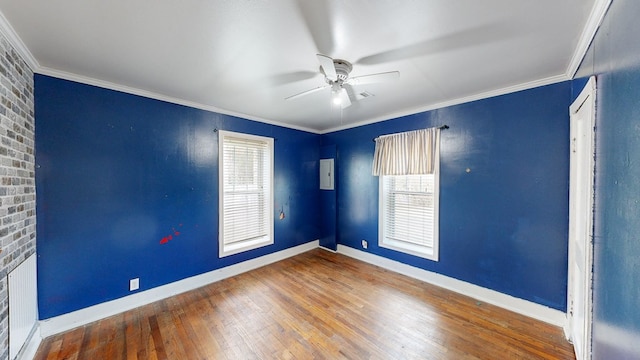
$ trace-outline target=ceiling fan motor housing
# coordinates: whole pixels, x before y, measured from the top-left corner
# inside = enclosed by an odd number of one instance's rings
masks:
[[[334,82],[327,78],[321,66],[320,70],[325,76],[326,82],[330,84],[337,83],[340,85],[348,79],[349,75],[353,68],[351,63],[345,60],[339,59],[333,59],[333,61],[337,77],[337,80]]]

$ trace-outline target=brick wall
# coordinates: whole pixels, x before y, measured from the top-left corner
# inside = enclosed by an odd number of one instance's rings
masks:
[[[0,35],[0,324],[0,360],[8,359],[8,316],[7,274],[36,251],[35,179],[34,144],[34,123],[33,72],[1,33]]]

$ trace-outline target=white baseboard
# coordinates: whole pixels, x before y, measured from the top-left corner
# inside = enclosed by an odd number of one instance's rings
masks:
[[[323,246],[319,246],[320,249],[330,252],[335,253],[337,253],[337,251]]]
[[[305,252],[319,247],[319,239],[304,244],[260,257],[198,275],[134,294],[48,319],[40,321],[40,336],[44,338],[138,307],[179,294],[191,290],[276,262]]]
[[[110,316],[191,290],[294,256],[319,247],[324,250],[333,251],[319,246],[319,239],[298,246],[195,276],[141,292],[48,319],[39,322],[39,330],[34,334],[23,352],[24,356],[18,359],[30,359],[31,350],[34,356],[42,339]],[[551,308],[452,278],[408,265],[376,255],[358,250],[342,245],[338,245],[337,252],[431,284],[445,288],[456,292],[521,314],[551,324],[562,327],[566,321],[565,313]]]
[[[377,266],[435,285],[514,312],[551,324],[562,328],[566,322],[566,314],[561,311],[495,291],[456,279],[422,269],[339,244],[337,248],[337,252]]]
[[[39,324],[36,324],[34,329],[32,330],[31,334],[26,343],[21,350],[17,355],[16,360],[32,360],[35,356],[40,345],[42,341]]]

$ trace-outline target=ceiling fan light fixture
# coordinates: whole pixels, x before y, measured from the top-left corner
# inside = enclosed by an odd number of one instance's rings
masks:
[[[332,99],[333,104],[336,105],[341,105],[342,103],[342,99],[339,92],[335,92],[334,90],[333,94]]]

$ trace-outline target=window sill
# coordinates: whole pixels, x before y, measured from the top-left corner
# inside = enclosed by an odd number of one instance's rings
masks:
[[[404,253],[423,258],[434,261],[438,262],[438,253],[434,248],[422,246],[418,245],[395,240],[386,239],[382,239],[378,242],[380,247],[385,248]]]
[[[260,238],[244,241],[232,244],[221,245],[219,256],[220,258],[240,253],[251,250],[270,245],[274,243],[271,237],[266,236]]]

